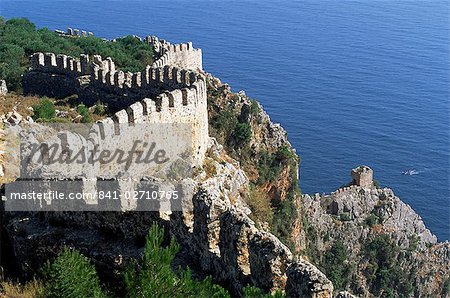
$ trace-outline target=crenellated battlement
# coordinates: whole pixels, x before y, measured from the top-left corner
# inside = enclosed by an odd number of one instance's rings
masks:
[[[348,185],[350,186],[342,187],[331,193],[332,195],[336,195],[343,194],[347,193],[351,191],[359,191],[363,189],[363,188],[357,185]]]
[[[69,28],[68,26],[67,31],[59,30],[55,30],[56,33],[62,36],[75,37],[83,37],[92,36],[94,35],[92,32],[83,30]]]
[[[73,77],[86,76],[90,76],[90,82],[121,89],[126,88],[147,88],[160,87],[164,89],[189,87],[199,80],[204,80],[203,75],[196,72],[167,64],[164,60],[158,60],[150,66],[148,66],[143,71],[134,73],[117,70],[114,61],[109,57],[103,60],[100,55],[94,55],[91,61],[88,55],[81,54],[79,58],[75,58],[65,55],[57,55],[53,53],[36,53],[31,56],[31,71],[36,71],[48,73],[65,75]],[[153,66],[157,64],[162,66]]]
[[[206,79],[201,72],[201,50],[193,48],[192,43],[180,44],[172,44],[152,36],[144,39],[145,42],[151,43],[160,56],[153,64],[136,73],[125,72],[117,68],[114,62],[110,57],[104,58],[99,55],[90,55],[82,54],[76,58],[65,55],[50,53],[35,53],[30,57],[31,63],[30,71],[24,76],[24,92],[60,97],[77,94],[84,103],[92,103],[100,100],[108,105],[114,113],[110,118],[106,118],[101,122],[108,123],[189,123],[193,129],[192,141],[196,163],[201,165],[208,141],[208,131]]]
[[[144,42],[151,43],[156,53],[160,54],[160,58],[155,61],[152,65],[153,68],[163,67],[167,65],[172,66],[176,66],[185,69],[198,70],[202,70],[202,54],[201,49],[195,49],[192,44],[192,42],[177,44],[172,44],[164,40],[161,40],[154,36],[147,36],[144,40]]]

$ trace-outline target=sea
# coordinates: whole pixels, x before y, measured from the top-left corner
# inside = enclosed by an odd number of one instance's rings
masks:
[[[244,90],[248,96],[260,101],[273,120],[280,123],[286,129],[290,141],[301,157],[300,186],[304,193],[328,193],[350,181],[350,170],[361,164],[373,167],[375,179],[383,186],[392,188],[397,196],[410,205],[423,219],[432,232],[442,241],[450,239],[450,137],[449,80],[450,8],[449,1],[359,0],[354,1],[236,0],[106,1],[81,0],[77,1],[34,1],[0,0],[0,15],[6,18],[25,17],[41,27],[63,30],[70,27],[94,32],[95,36],[111,38],[132,34],[141,36],[156,35],[173,43],[191,41],[203,50],[204,69],[230,85],[234,91]]]

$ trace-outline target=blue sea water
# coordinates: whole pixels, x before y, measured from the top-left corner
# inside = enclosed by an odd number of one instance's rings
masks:
[[[203,49],[205,70],[219,77],[236,91],[244,89],[248,95],[260,101],[275,122],[280,122],[287,131],[290,140],[302,157],[300,185],[304,193],[329,192],[349,181],[350,168],[365,163],[374,169],[376,178],[382,185],[393,188],[396,194],[422,216],[427,226],[442,240],[450,240],[450,188],[449,55],[450,29],[448,1],[304,1],[282,0],[260,1],[89,1],[24,1],[0,0],[0,15],[7,17],[27,17],[41,27],[64,29],[68,26],[92,31],[98,36],[112,38],[128,34],[157,35],[172,42],[194,41],[194,45]],[[417,169],[419,175],[405,176],[401,172],[408,169]]]

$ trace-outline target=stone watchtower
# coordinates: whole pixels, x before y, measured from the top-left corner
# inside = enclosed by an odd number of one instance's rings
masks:
[[[351,174],[353,180],[352,183],[359,186],[366,188],[370,188],[373,184],[373,171],[370,167],[366,166],[359,166],[359,167],[352,169]]]

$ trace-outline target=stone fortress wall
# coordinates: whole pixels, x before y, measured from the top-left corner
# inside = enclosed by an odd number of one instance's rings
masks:
[[[89,31],[89,32],[82,30],[77,29],[73,29],[69,27],[68,29],[67,27],[67,31],[59,30],[55,30],[55,32],[62,36],[81,37],[93,36],[94,35],[93,33]]]
[[[143,40],[152,44],[160,57],[154,63],[138,73],[128,73],[117,71],[113,59],[83,55],[77,58],[49,53],[35,53],[31,58],[31,70],[24,78],[24,89],[28,93],[42,94],[58,88],[58,83],[64,88],[76,85],[68,91],[83,95],[85,90],[90,90],[90,95],[99,92],[104,96],[108,93],[117,97],[124,103],[131,103],[116,111],[112,116],[101,121],[103,123],[192,123],[194,130],[192,137],[196,148],[196,156],[203,160],[209,142],[208,129],[206,79],[202,72],[202,61],[201,50],[193,48],[191,43],[174,45],[154,37],[148,37]],[[214,185],[201,185],[201,189],[192,200],[192,210],[170,216],[172,233],[183,247],[189,247],[189,253],[193,260],[216,279],[229,284],[234,293],[242,293],[242,288],[248,283],[269,291],[278,288],[284,289],[289,297],[332,297],[333,285],[316,267],[306,261],[294,259],[289,249],[270,233],[259,231],[248,217],[230,203],[226,203],[218,189],[222,190],[235,184],[217,181]],[[122,206],[123,210],[132,210],[126,206]]]
[[[165,65],[174,65],[183,69],[200,70],[202,69],[202,54],[201,49],[194,49],[191,42],[179,44],[172,44],[164,40],[160,40],[154,36],[150,36],[146,38],[145,37],[144,41],[152,44],[156,52],[160,54],[161,58],[156,61],[152,64],[152,67],[161,67]]]
[[[134,73],[117,70],[114,61],[109,57],[105,59],[98,55],[91,57],[83,54],[78,58],[50,53],[36,53],[31,56],[31,68],[24,78],[24,90],[28,93],[32,93],[53,95],[54,90],[72,83],[79,86],[67,91],[85,95],[85,90],[88,94],[106,94],[104,98],[107,104],[116,104],[107,100],[110,93],[120,101],[124,100],[112,117],[101,120],[105,123],[187,123],[192,125],[192,142],[195,154],[194,159],[201,163],[206,150],[208,139],[208,120],[207,116],[206,83],[205,77],[201,72],[202,61],[201,50],[192,48],[192,43],[173,45],[165,41],[161,41],[155,37],[146,37],[145,41],[151,43],[160,56],[151,66],[147,66],[143,71]],[[36,79],[43,75],[43,80]]]

